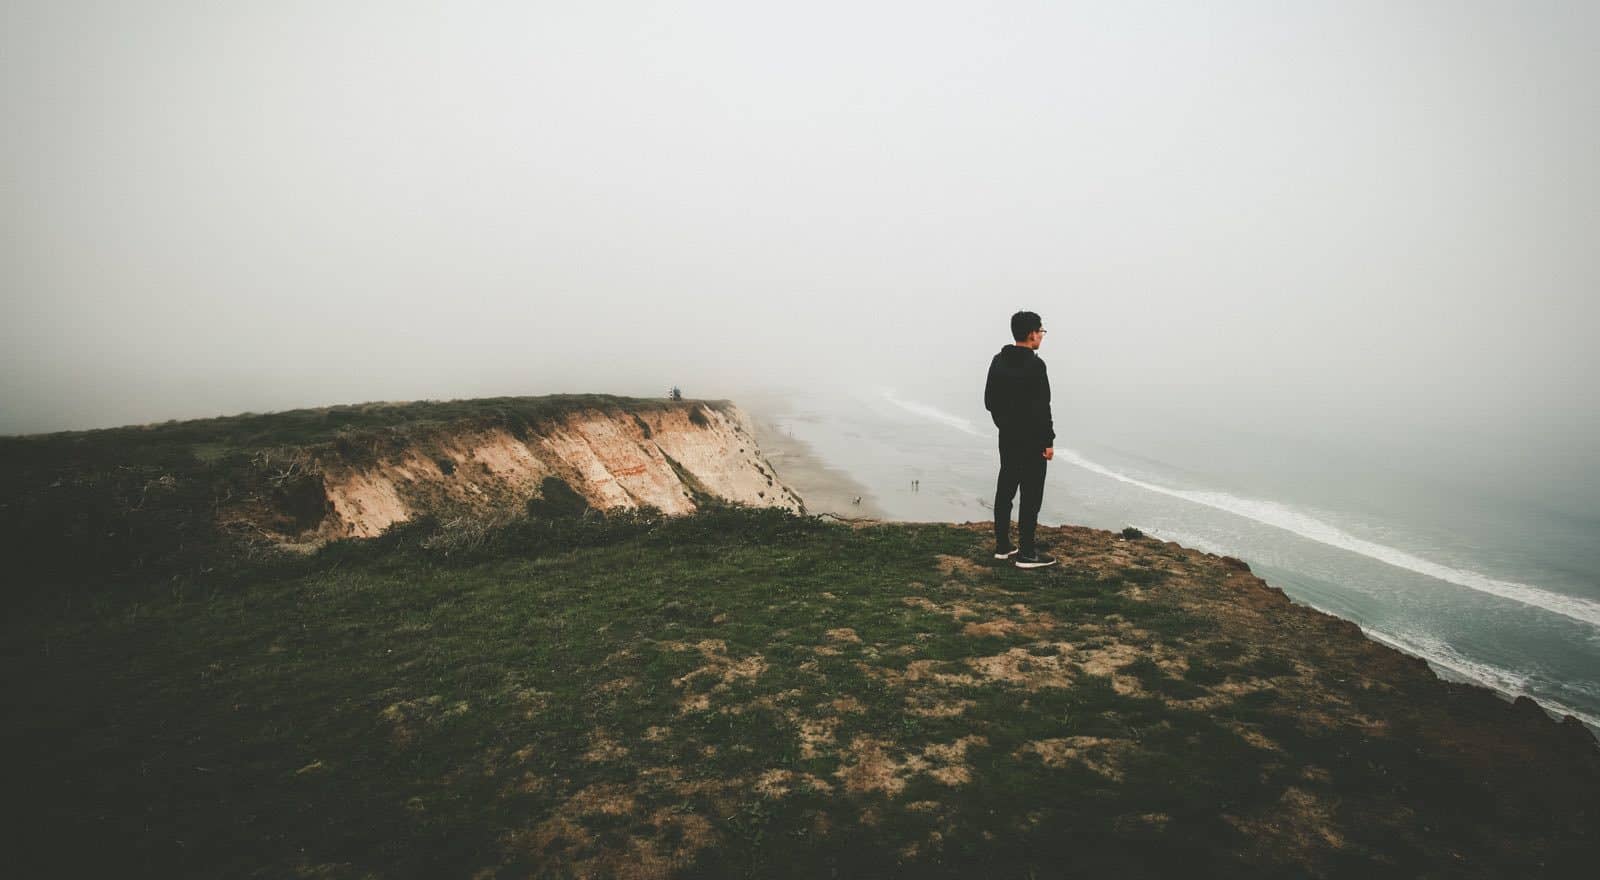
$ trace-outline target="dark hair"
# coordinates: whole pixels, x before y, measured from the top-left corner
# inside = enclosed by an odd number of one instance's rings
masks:
[[[1019,342],[1026,338],[1031,332],[1042,328],[1042,320],[1038,314],[1030,311],[1019,311],[1012,316],[1010,322],[1014,340]]]

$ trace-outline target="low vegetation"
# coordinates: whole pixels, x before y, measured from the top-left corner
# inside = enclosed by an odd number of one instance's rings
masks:
[[[573,510],[477,527],[419,520],[371,541],[340,541],[307,558],[242,564],[209,576],[25,593],[5,622],[9,753],[16,761],[21,876],[406,877],[937,876],[1499,876],[1571,873],[1594,864],[1600,766],[1587,731],[1434,679],[1420,664],[1364,640],[1351,626],[1290,604],[1235,561],[1093,529],[1040,529],[1061,567],[1026,573],[989,561],[984,530],[950,525],[839,525],[771,510],[716,508],[683,518]]]
[[[108,585],[162,578],[191,581],[246,558],[252,564],[271,553],[275,541],[247,519],[222,517],[218,513],[243,504],[284,521],[267,523],[279,533],[293,534],[315,526],[324,517],[326,500],[316,460],[326,451],[345,464],[358,465],[432,437],[481,429],[503,429],[522,440],[541,425],[573,412],[595,411],[633,414],[686,406],[683,402],[594,395],[554,395],[338,406],[97,430],[0,437],[0,547],[19,590],[47,592],[61,586],[92,582]],[[694,415],[704,422],[698,407],[727,408],[727,401],[692,401]]]

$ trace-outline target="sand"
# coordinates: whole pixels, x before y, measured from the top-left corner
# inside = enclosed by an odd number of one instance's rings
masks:
[[[776,422],[776,416],[784,411],[785,398],[775,393],[747,393],[733,400],[751,418],[756,439],[764,456],[776,471],[781,481],[801,497],[809,514],[831,514],[846,518],[889,519],[869,491],[845,472],[824,463],[808,445],[782,430]]]

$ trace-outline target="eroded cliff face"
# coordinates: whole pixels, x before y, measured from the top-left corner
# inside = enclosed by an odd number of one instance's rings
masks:
[[[686,402],[676,406],[632,412],[595,410],[572,412],[516,432],[508,428],[442,427],[380,450],[350,450],[327,444],[300,455],[304,474],[291,511],[284,505],[239,504],[219,511],[219,517],[230,523],[246,522],[264,535],[287,545],[313,545],[343,537],[375,537],[392,525],[426,514],[443,517],[520,514],[552,490],[568,490],[596,509],[655,507],[672,515],[691,513],[706,496],[746,505],[804,511],[800,497],[781,482],[756,445],[748,417],[733,405]]]

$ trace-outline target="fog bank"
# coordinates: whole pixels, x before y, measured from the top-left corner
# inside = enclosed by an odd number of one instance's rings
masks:
[[[1600,134],[1593,3],[1470,3],[1273,5],[818,3],[782,10],[736,3],[666,4],[96,2],[15,0],[0,10],[4,240],[0,242],[0,433],[35,432],[365,400],[591,392],[732,397],[749,387],[884,385],[927,394],[977,386],[1015,308],[1042,312],[1057,396],[1081,424],[1145,431],[1223,417],[1249,428],[1389,443],[1464,463],[1538,457],[1540,472],[1595,478],[1600,399],[1594,387]]]

